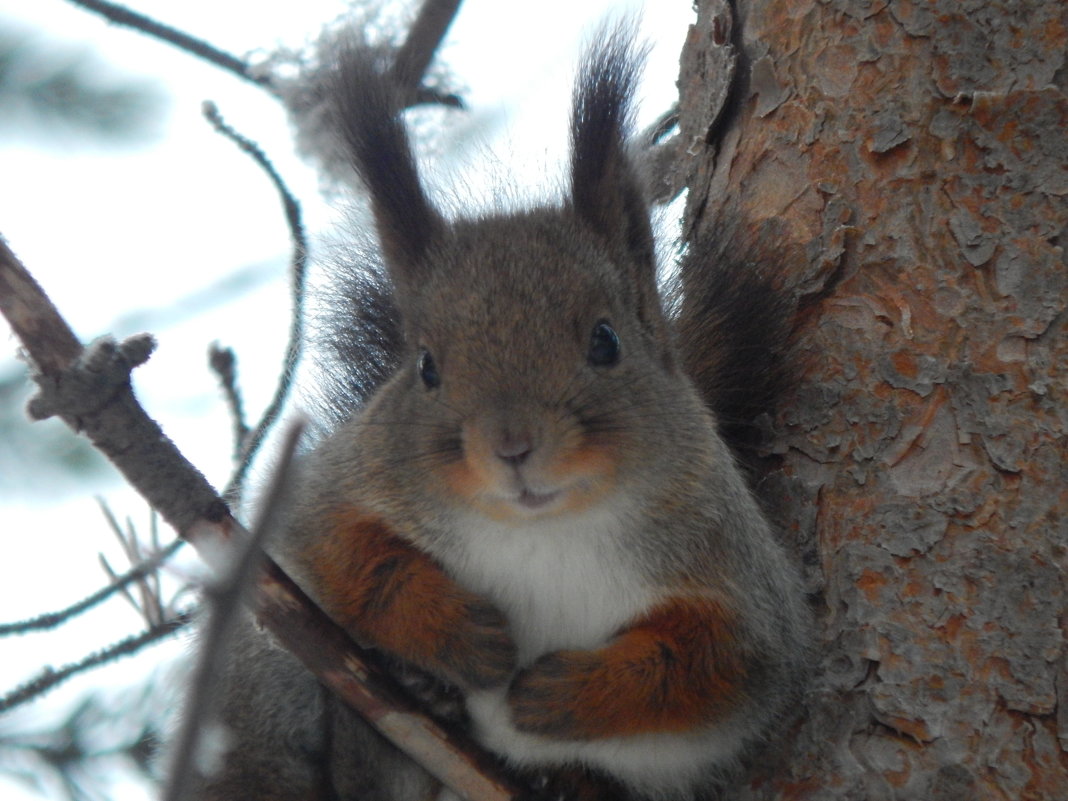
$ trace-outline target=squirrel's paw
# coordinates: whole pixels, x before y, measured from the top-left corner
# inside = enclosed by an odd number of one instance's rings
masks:
[[[505,684],[514,671],[517,661],[517,649],[509,633],[507,620],[501,612],[485,600],[473,596],[462,605],[462,614],[447,627],[436,657],[440,662],[447,677],[466,687],[477,689],[486,689]]]
[[[596,653],[584,651],[558,651],[541,657],[515,677],[508,691],[508,699],[514,725],[519,731],[561,739],[588,739],[596,735],[597,703],[597,677],[600,666]]]

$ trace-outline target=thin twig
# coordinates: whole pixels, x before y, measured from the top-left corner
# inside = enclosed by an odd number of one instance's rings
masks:
[[[232,73],[245,80],[267,89],[272,89],[270,76],[256,74],[245,61],[212,45],[205,41],[118,4],[104,0],[67,0],[73,4],[98,14],[115,24],[128,27],[172,45],[203,60]]]
[[[207,624],[201,629],[200,654],[190,686],[185,721],[176,738],[169,780],[163,792],[163,801],[186,801],[196,773],[194,762],[206,727],[213,715],[227,643],[231,640],[238,613],[249,592],[263,557],[262,547],[267,537],[278,528],[282,503],[303,425],[294,423],[287,431],[278,466],[274,471],[262,506],[258,510],[256,523],[247,542],[240,544],[229,570],[219,581],[205,583],[204,593],[208,606]]]
[[[302,423],[289,426],[269,487],[260,507],[251,537],[237,548],[228,571],[216,581],[208,582],[204,589],[208,613],[207,623],[201,629],[198,660],[188,691],[184,722],[175,740],[167,785],[162,796],[164,801],[183,801],[187,798],[196,777],[195,759],[205,730],[212,721],[227,644],[231,639],[240,609],[253,584],[252,580],[259,570],[263,554],[261,548],[264,541],[279,525],[282,502],[291,472],[291,464],[303,427]]]
[[[107,648],[94,652],[78,662],[67,665],[57,670],[46,668],[33,679],[0,698],[0,713],[4,713],[41,695],[74,676],[116,659],[135,654],[143,648],[176,632],[188,624],[193,618],[191,614],[181,613],[173,618],[136,635],[124,639]]]
[[[250,430],[246,420],[243,403],[237,381],[236,356],[232,348],[220,346],[217,342],[209,345],[209,365],[218,378],[228,406],[233,430],[233,462],[236,466],[241,463],[244,446]]]
[[[117,592],[121,592],[132,583],[154,572],[184,543],[180,540],[175,540],[156,556],[138,565],[123,575],[116,577],[112,583],[78,602],[60,611],[43,614],[28,620],[12,623],[0,624],[0,636],[18,635],[55,628],[72,618],[94,607]]]
[[[142,617],[149,627],[162,623],[166,616],[166,606],[163,601],[159,570],[152,570],[136,581],[140,597],[140,602],[124,587],[120,593]],[[127,518],[125,531],[102,498],[98,498],[98,502],[112,531],[118,539],[129,565],[138,565],[146,560],[146,554],[131,520]],[[160,549],[156,514],[153,511],[150,515],[150,526],[151,538],[148,553],[158,553]],[[116,581],[118,577],[103,554],[99,554],[101,564],[111,580]],[[179,539],[174,545],[175,550],[183,542]]]
[[[415,93],[420,87],[427,69],[441,43],[463,0],[425,0],[416,19],[413,23],[405,41],[397,53],[391,70],[393,82]],[[453,96],[442,96],[435,93],[434,100],[451,105],[447,100],[459,101]]]
[[[153,617],[149,607],[144,604],[145,592],[143,582],[137,582],[141,590],[142,602],[134,598],[128,587],[120,588],[119,593],[144,620],[151,626],[161,622],[162,616]],[[113,583],[119,577],[102,552],[97,555],[102,568]]]
[[[275,168],[259,146],[236,131],[223,120],[216,106],[207,101],[203,108],[204,115],[217,131],[231,140],[244,152],[251,156],[272,181],[282,201],[293,245],[293,252],[290,271],[292,311],[288,341],[281,375],[273,397],[254,428],[244,441],[240,460],[223,495],[234,503],[239,500],[244,481],[252,461],[270,429],[276,421],[292,386],[296,366],[302,351],[304,302],[307,267],[307,244],[299,205]]]

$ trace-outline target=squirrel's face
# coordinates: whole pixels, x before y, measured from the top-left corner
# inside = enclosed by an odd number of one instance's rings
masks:
[[[641,181],[627,157],[626,132],[637,63],[622,36],[584,67],[572,98],[570,188],[558,207],[448,222],[426,197],[393,98],[376,78],[374,66],[353,58],[340,112],[356,168],[368,187],[376,230],[405,333],[406,355],[402,366],[361,419],[371,442],[368,451],[384,454],[367,471],[367,480],[384,483],[380,497],[396,498],[395,509],[430,505],[444,513],[476,511],[497,520],[528,520],[583,512],[621,493],[668,503],[664,482],[692,480],[668,465],[692,462],[693,443],[709,434],[709,420],[693,389],[677,370],[657,289],[653,236]]]
[[[498,520],[533,519],[585,511],[623,489],[642,449],[662,421],[664,384],[673,382],[655,336],[643,326],[616,267],[594,238],[567,229],[558,218],[545,225],[535,216],[518,225],[514,219],[498,228],[484,220],[467,236],[463,230],[435,258],[435,268],[409,314],[407,363],[400,368],[413,445],[412,464],[426,466],[425,481],[448,502]]]

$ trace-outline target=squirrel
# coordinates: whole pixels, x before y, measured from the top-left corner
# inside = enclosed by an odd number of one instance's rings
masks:
[[[373,300],[348,298],[350,326],[377,325],[379,353],[371,396],[307,455],[277,554],[326,612],[358,640],[458,689],[473,736],[520,771],[574,771],[605,778],[611,797],[684,801],[715,792],[754,749],[787,723],[803,688],[812,633],[800,573],[780,545],[732,445],[755,413],[767,410],[781,381],[790,326],[785,301],[760,270],[720,263],[695,248],[681,261],[681,298],[672,316],[658,284],[654,237],[639,175],[627,148],[633,90],[641,65],[629,31],[604,32],[587,53],[577,78],[571,120],[570,191],[560,204],[447,221],[424,191],[398,110],[401,104],[373,55],[354,47],[343,52],[332,86],[337,119],[353,165],[366,187],[387,276]],[[223,764],[200,788],[204,801],[374,798],[404,801],[434,797],[436,783],[321,689],[294,659],[246,622],[227,657],[221,714],[228,733]],[[367,379],[366,367],[351,366],[357,381]]]

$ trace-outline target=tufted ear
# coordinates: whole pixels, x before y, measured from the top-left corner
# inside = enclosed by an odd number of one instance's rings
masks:
[[[624,23],[603,32],[586,56],[576,83],[571,124],[571,184],[572,206],[577,215],[605,244],[625,279],[631,304],[648,335],[659,350],[663,363],[670,368],[676,361],[658,290],[654,239],[640,176],[625,151],[631,120],[631,99],[642,65],[643,53],[635,49],[633,26]]]
[[[649,271],[655,271],[653,239],[648,211],[638,174],[626,153],[626,139],[631,123],[631,98],[642,66],[643,56],[633,45],[633,25],[621,24],[602,33],[583,61],[575,87],[571,124],[571,193],[574,210],[583,221],[606,241],[610,248],[630,258]]]
[[[444,223],[439,213],[430,203],[421,184],[404,125],[399,116],[401,106],[399,90],[391,79],[388,61],[380,52],[364,46],[350,45],[341,49],[334,91],[339,125],[355,169],[368,188],[372,210],[384,257],[393,282],[405,294],[422,284],[427,266],[427,253],[444,229]]]

